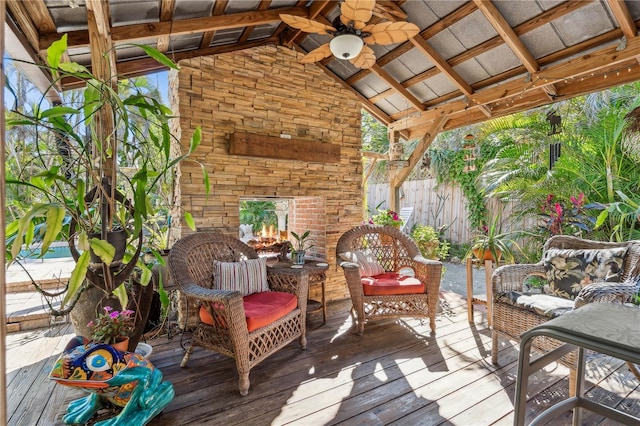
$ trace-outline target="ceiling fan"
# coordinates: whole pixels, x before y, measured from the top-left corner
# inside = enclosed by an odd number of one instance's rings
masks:
[[[330,42],[324,44],[310,52],[301,59],[300,63],[312,63],[323,59],[333,54],[338,59],[348,60],[356,67],[366,69],[370,68],[377,62],[374,52],[368,45],[374,44],[385,45],[403,42],[417,35],[420,30],[415,24],[403,21],[391,22],[384,22],[376,24],[366,24],[371,18],[376,4],[375,0],[343,0],[340,4],[340,13],[333,22],[333,26],[328,25],[309,19],[287,14],[281,14],[280,19],[291,27],[306,32],[333,36]]]

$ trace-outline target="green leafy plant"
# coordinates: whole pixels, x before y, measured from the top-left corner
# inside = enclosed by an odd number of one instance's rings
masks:
[[[44,96],[30,111],[14,111],[6,122],[8,128],[23,126],[34,130],[37,140],[46,140],[52,149],[49,153],[40,152],[28,174],[6,177],[6,185],[28,188],[40,197],[19,217],[6,226],[5,234],[10,242],[6,256],[9,261],[16,260],[23,245],[30,246],[35,240],[34,227],[44,224],[46,229],[40,238],[43,254],[54,240],[67,240],[76,261],[59,309],[51,310],[57,315],[69,312],[87,287],[93,285],[103,288],[107,297],[116,295],[123,307],[127,305],[127,279],[135,274],[139,283],[147,286],[152,276],[150,266],[139,260],[144,244],[143,226],[155,213],[157,188],[171,177],[175,165],[189,158],[201,143],[201,131],[197,127],[192,134],[188,154],[172,155],[172,142],[178,143],[171,131],[170,123],[173,113],[153,96],[145,93],[130,80],[115,85],[111,79],[101,80],[80,64],[61,61],[67,47],[65,35],[47,49],[48,68],[57,83],[60,79],[76,79],[86,84],[82,96],[73,98],[75,103],[48,106]],[[122,260],[123,267],[114,264],[115,246],[106,238],[116,229],[125,229],[127,234],[127,251]],[[148,55],[175,70],[176,65],[157,50],[140,45]],[[210,189],[208,173],[201,164],[206,194]],[[99,257],[99,263],[91,262],[90,251]],[[185,213],[186,223],[193,228],[193,219]],[[114,125],[105,127],[105,116]],[[62,225],[70,220],[69,227]],[[105,135],[105,129],[113,130]]]
[[[508,262],[514,262],[514,256],[512,247],[518,245],[513,238],[518,234],[514,232],[502,232],[501,215],[495,215],[489,223],[489,225],[484,225],[481,230],[476,232],[473,239],[471,250],[477,253],[478,258],[483,259],[486,252],[490,252],[495,262],[503,258]]]
[[[403,221],[398,214],[398,213],[392,210],[388,209],[378,209],[378,213],[370,218],[369,223],[377,225],[387,225],[392,226],[399,229],[402,225]]]
[[[307,230],[301,235],[298,234],[292,231],[290,232],[295,241],[292,247],[292,252],[302,252],[314,247],[315,240],[310,237],[311,230]]]
[[[94,343],[98,343],[113,344],[129,336],[134,327],[134,311],[130,310],[126,310],[118,311],[109,306],[105,306],[104,309],[105,312],[100,314],[96,319],[87,324],[92,333],[92,339]]]
[[[450,247],[448,242],[441,239],[441,234],[432,227],[428,225],[416,224],[413,228],[411,234],[412,239],[415,241],[419,248],[423,257],[430,259],[438,260],[447,258]]]

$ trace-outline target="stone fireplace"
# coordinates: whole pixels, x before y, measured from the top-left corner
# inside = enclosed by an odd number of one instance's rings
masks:
[[[182,217],[181,211],[188,211],[194,218],[198,231],[211,229],[238,236],[240,223],[239,214],[240,201],[246,199],[282,199],[288,202],[287,229],[300,233],[311,229],[315,242],[315,254],[330,263],[326,284],[328,300],[348,298],[348,290],[341,270],[335,266],[335,246],[340,235],[352,227],[361,223],[363,218],[363,204],[360,117],[360,105],[354,94],[343,88],[316,66],[299,64],[299,53],[280,46],[267,46],[211,57],[201,57],[179,62],[180,71],[172,72],[170,80],[174,111],[179,112],[182,150],[186,152],[193,129],[199,126],[202,130],[202,142],[192,157],[200,163],[184,162],[180,164],[176,194],[177,211],[173,217]],[[205,196],[200,164],[209,172],[212,194]],[[173,235],[191,232],[183,221]]]

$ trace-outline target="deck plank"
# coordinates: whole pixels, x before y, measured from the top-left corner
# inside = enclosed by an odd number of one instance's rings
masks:
[[[233,360],[201,348],[195,350],[186,368],[178,367],[184,352],[180,344],[188,341],[189,333],[171,337],[161,336],[150,341],[153,347],[152,362],[174,386],[177,395],[161,414],[150,422],[149,426],[198,425],[283,425],[340,424],[344,425],[487,424],[504,425],[512,423],[518,346],[502,340],[499,366],[490,363],[491,335],[486,326],[486,312],[476,308],[474,324],[468,323],[464,298],[443,292],[444,310],[438,317],[436,335],[431,337],[428,322],[413,319],[372,321],[366,326],[364,336],[357,336],[351,322],[348,301],[330,304],[327,324],[319,327],[310,321],[307,350],[301,350],[296,341],[251,370],[251,388],[246,398],[239,395],[237,374]],[[68,403],[84,394],[76,389],[65,388],[47,379],[48,371],[70,337],[68,329],[51,333],[51,341],[30,348],[33,352],[19,360],[20,343],[11,344],[8,352],[10,371],[9,399],[11,411],[9,425],[62,425],[61,417]],[[598,399],[612,401],[625,411],[640,413],[640,387],[621,362],[600,355],[588,363],[590,392]],[[566,394],[568,369],[553,363],[547,371],[536,373],[530,381],[527,417],[531,417]],[[567,418],[561,418],[559,424],[569,424]],[[602,420],[593,416],[595,424]]]

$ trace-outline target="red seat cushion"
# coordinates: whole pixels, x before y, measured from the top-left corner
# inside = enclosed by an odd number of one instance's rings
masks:
[[[425,284],[416,278],[399,274],[394,272],[388,272],[374,276],[361,278],[363,286],[363,291],[365,295],[391,295],[414,294],[418,294],[425,293]]]
[[[297,299],[294,294],[281,292],[270,292],[264,292],[254,293],[243,298],[246,319],[248,331],[250,332],[267,325],[283,317],[294,310],[297,306]],[[200,308],[200,320],[204,323],[213,325],[213,318],[207,309],[204,306]]]

